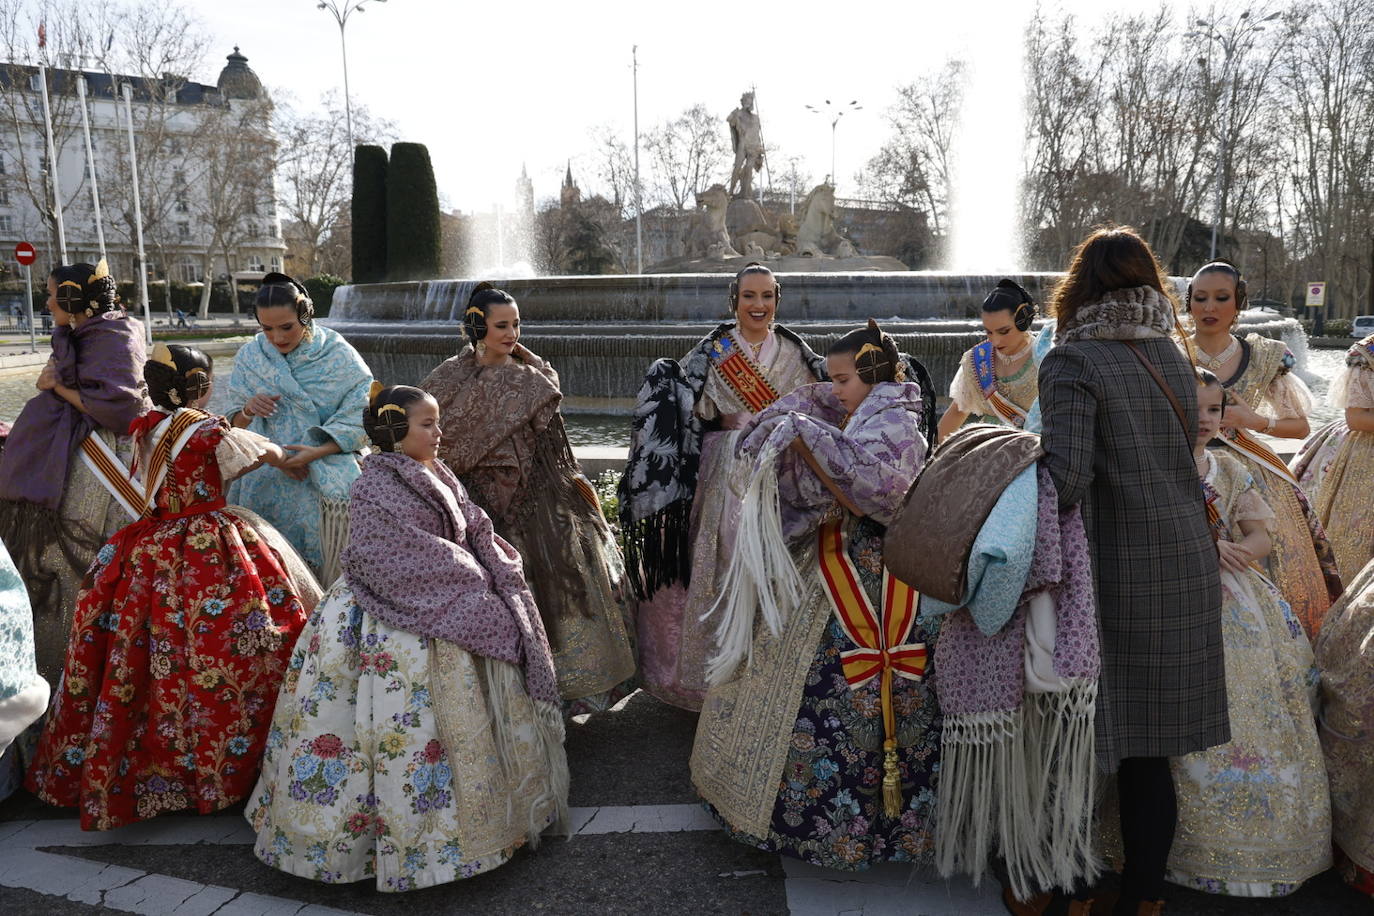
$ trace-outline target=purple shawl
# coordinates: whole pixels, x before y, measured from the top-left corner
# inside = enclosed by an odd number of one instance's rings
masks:
[[[86,410],[85,414],[53,391],[41,391],[28,401],[14,425],[0,459],[0,499],[33,503],[55,512],[61,504],[71,458],[83,439],[95,428],[103,428],[117,435],[126,435],[131,422],[146,409],[141,375],[146,358],[144,325],[138,320],[117,309],[88,319],[75,329],[60,325],[52,335],[52,355],[60,383],[79,392]]]
[[[384,623],[418,635],[449,641],[474,654],[509,662],[524,669],[528,693],[535,700],[558,704],[559,698],[550,647],[539,613],[524,579],[520,555],[494,532],[488,515],[469,498],[457,478],[439,461],[432,470],[400,453],[379,453],[364,458],[361,476],[351,485],[349,545],[341,555],[343,570],[358,606]]]

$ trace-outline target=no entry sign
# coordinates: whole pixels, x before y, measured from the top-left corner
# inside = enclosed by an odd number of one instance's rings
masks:
[[[27,266],[32,264],[36,259],[36,250],[30,243],[22,242],[15,246],[14,256],[17,262],[22,265]]]
[[[1312,281],[1307,284],[1306,307],[1320,307],[1324,305],[1324,301],[1326,289],[1326,283],[1323,281]]]

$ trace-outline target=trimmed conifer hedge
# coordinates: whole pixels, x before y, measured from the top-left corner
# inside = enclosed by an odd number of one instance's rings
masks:
[[[387,279],[388,269],[387,208],[388,188],[388,162],[386,149],[375,145],[358,145],[355,150],[353,190],[351,206],[351,257],[352,281],[356,283],[382,282]]]
[[[386,238],[388,278],[393,281],[432,279],[439,275],[441,260],[441,226],[436,181],[427,148],[423,144],[400,142],[392,145],[387,184],[387,223]]]

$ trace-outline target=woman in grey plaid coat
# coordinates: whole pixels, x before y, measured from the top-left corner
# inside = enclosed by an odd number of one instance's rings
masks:
[[[1064,504],[1083,503],[1094,561],[1103,657],[1097,728],[1099,762],[1109,771],[1117,769],[1125,868],[1117,913],[1157,913],[1176,820],[1176,803],[1168,759],[1229,741],[1220,610],[1219,566],[1192,454],[1197,418],[1196,380],[1191,366],[1169,338],[1175,314],[1157,261],[1146,243],[1130,229],[1096,231],[1077,248],[1070,270],[1051,300],[1057,321],[1056,346],[1044,359],[1039,376],[1045,458]],[[1007,899],[1014,913],[1038,914],[1064,904],[1046,895],[1025,904]],[[1088,913],[1081,900],[1073,900],[1066,911]],[[1182,412],[1181,419],[1161,385],[1167,385]]]

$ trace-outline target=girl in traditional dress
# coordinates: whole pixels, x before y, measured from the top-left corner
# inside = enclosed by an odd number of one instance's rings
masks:
[[[372,374],[361,357],[337,332],[313,322],[314,306],[303,286],[282,273],[267,273],[255,300],[255,313],[262,331],[238,352],[230,382],[230,402],[238,406],[229,415],[234,426],[258,432],[292,453],[281,467],[265,467],[237,479],[229,492],[230,501],[261,514],[297,548],[326,587],[339,575],[338,554],[346,542],[348,490],[360,472],[356,453],[367,444],[360,422]]]
[[[1326,775],[1314,715],[1318,677],[1309,640],[1277,588],[1253,566],[1271,547],[1267,526],[1275,517],[1265,504],[1250,472],[1229,450],[1206,448],[1224,421],[1222,388],[1214,373],[1199,370],[1199,428],[1194,455],[1212,521],[1221,568],[1223,637],[1227,701],[1231,735],[1229,743],[1171,759],[1180,815],[1167,870],[1170,881],[1207,892],[1237,896],[1268,897],[1287,895],[1331,865],[1331,814]]]
[[[1352,577],[1374,557],[1374,429],[1374,334],[1348,349],[1345,365],[1331,384],[1327,402],[1333,407],[1344,410],[1344,418],[1327,425],[1306,442],[1293,464],[1294,472],[1310,497],[1317,517],[1324,527],[1333,548],[1338,569]]]
[[[1321,674],[1321,709],[1319,730],[1329,781],[1333,840],[1338,853],[1338,867],[1348,884],[1374,898],[1374,560],[1352,577],[1342,598],[1330,609],[1315,645],[1316,662]]]
[[[27,591],[17,569],[4,545],[0,542],[0,754],[6,753],[14,740],[43,715],[47,707],[50,691],[48,683],[38,675],[34,651],[32,612]],[[20,786],[22,775],[18,765],[0,765],[0,802],[8,797]]]
[[[0,538],[11,553],[32,598],[38,669],[43,677],[54,685],[61,673],[81,579],[105,540],[133,519],[110,491],[126,478],[133,447],[127,433],[130,423],[145,410],[142,371],[146,356],[143,324],[123,310],[116,293],[116,286],[103,261],[97,265],[83,263],[55,268],[48,278],[48,307],[57,326],[52,337],[53,352],[37,381],[39,393],[29,400],[14,424],[0,459]]]
[[[508,294],[484,282],[471,295],[463,321],[468,343],[458,355],[444,362],[419,385],[439,403],[442,425],[449,430],[441,445],[439,459],[462,481],[471,499],[490,516],[498,534],[518,550],[553,648],[560,692],[572,715],[608,708],[632,690],[635,661],[632,643],[633,623],[622,600],[623,561],[590,482],[583,476],[572,452],[559,407],[562,397],[555,369],[520,344],[521,320],[517,302]]]
[[[915,861],[930,857],[940,718],[934,695],[923,681],[927,634],[916,620],[915,594],[883,568],[882,535],[922,466],[932,432],[921,385],[904,381],[903,362],[890,338],[870,324],[839,339],[826,358],[831,384],[811,384],[779,399],[751,422],[739,447],[748,466],[737,548],[713,616],[717,647],[691,759],[693,785],[738,840],[826,867],[855,870],[883,861]],[[882,636],[864,622],[871,617],[882,622]]]
[[[982,319],[988,339],[964,353],[950,388],[951,404],[940,420],[938,438],[942,441],[972,416],[980,421],[1023,427],[1038,395],[1038,360],[1033,352],[1036,336],[1030,329],[1035,316],[1035,304],[1029,293],[1010,279],[1002,279],[982,303]]]
[[[283,463],[284,451],[258,434],[233,429],[201,409],[211,396],[211,360],[196,348],[158,344],[144,372],[155,409],[131,425],[146,482],[147,516],[123,528],[99,553],[85,581],[71,635],[64,676],[26,784],[49,804],[79,807],[82,829],[102,830],[180,810],[216,811],[242,800],[253,787],[270,715],[291,648],[306,618],[301,589],[314,593],[313,581],[301,586],[289,573],[290,565],[253,526],[225,506],[225,482],[261,463]]]
[[[1310,391],[1292,370],[1296,360],[1283,342],[1251,333],[1244,340],[1231,333],[1246,303],[1246,283],[1237,269],[1224,261],[1204,265],[1190,281],[1186,306],[1194,326],[1190,340],[1199,366],[1216,374],[1230,393],[1220,439],[1243,461],[1275,517],[1270,529],[1273,548],[1266,561],[1267,571],[1310,635],[1314,636],[1329,605],[1342,592],[1330,544],[1295,479],[1284,462],[1254,434],[1301,439],[1309,433],[1307,414],[1313,405]]]
[[[742,269],[730,286],[729,307],[733,320],[718,326],[680,361],[662,358],[651,365],[637,399],[629,461],[620,483],[619,496],[628,570],[641,599],[638,608],[640,668],[645,689],[664,702],[697,711],[706,692],[705,671],[711,641],[704,617],[719,597],[719,580],[733,552],[738,501],[731,488],[748,467],[735,453],[741,430],[759,412],[796,388],[825,378],[824,362],[792,330],[774,322],[781,297],[780,286],[769,269],[755,262]]]
[[[494,533],[491,521],[437,456],[441,440],[438,404],[420,388],[376,386],[363,423],[379,452],[366,457],[350,503],[350,541],[342,559],[344,571],[312,615],[293,653],[270,733],[260,781],[246,814],[257,834],[255,852],[267,865],[330,884],[374,879],[380,891],[404,891],[470,877],[501,865],[566,811],[568,784],[563,722],[552,653],[515,549]]]

